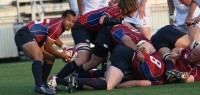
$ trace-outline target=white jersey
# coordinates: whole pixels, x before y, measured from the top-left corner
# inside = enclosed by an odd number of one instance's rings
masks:
[[[150,27],[150,20],[151,16],[150,5],[149,0],[147,0],[145,7],[145,12],[146,16],[142,19],[140,19],[138,15],[138,17],[136,17],[138,13],[138,12],[137,10],[132,18],[126,17],[124,20],[124,21],[132,23],[136,25],[136,27]],[[138,0],[138,5],[142,4],[141,3],[141,0]]]
[[[200,0],[193,0],[197,5],[198,6],[200,7]]]
[[[184,5],[185,4],[180,3],[180,1],[178,0],[173,0],[174,6],[176,10],[176,23],[174,24],[175,26],[184,25],[185,21],[186,18],[189,12],[189,7]],[[198,16],[200,14],[200,10],[199,7],[196,7],[196,8],[193,14],[193,18]]]
[[[75,11],[76,15],[80,14],[79,13],[78,7],[77,0],[69,0],[70,8],[71,10]]]
[[[84,14],[86,14],[88,12],[101,8],[108,6],[108,4],[109,0],[84,0],[85,9],[83,13]]]

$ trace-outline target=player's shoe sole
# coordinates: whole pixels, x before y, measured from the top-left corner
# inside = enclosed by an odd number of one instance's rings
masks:
[[[182,72],[175,70],[168,70],[167,72],[166,70],[166,75],[169,77],[180,79],[183,79],[184,77],[184,72]]]

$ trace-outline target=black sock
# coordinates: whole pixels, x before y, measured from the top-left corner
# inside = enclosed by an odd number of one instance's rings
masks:
[[[35,81],[35,85],[39,87],[42,85],[43,85],[42,78],[42,61],[34,60],[32,66],[32,71]]]
[[[92,70],[89,72],[78,74],[78,78],[95,78],[104,77],[104,70]]]
[[[106,90],[107,88],[107,83],[104,79],[94,78],[77,78],[75,79],[78,85],[78,88],[76,89],[82,89],[84,85],[92,87],[95,89],[102,90]]]
[[[164,61],[166,70],[173,70],[174,68],[174,63],[170,60],[164,60],[165,62]]]
[[[83,65],[81,65],[76,71],[77,74],[84,73],[86,72],[83,67]]]
[[[75,61],[73,61],[69,63],[64,66],[64,67],[57,75],[58,78],[65,78],[66,77],[75,71],[78,67],[78,66]]]
[[[43,83],[46,83],[48,77],[52,68],[53,64],[47,64],[45,61],[42,66],[42,79]]]
[[[66,79],[56,78],[57,85],[58,84],[62,84],[60,85],[68,86],[68,81]]]

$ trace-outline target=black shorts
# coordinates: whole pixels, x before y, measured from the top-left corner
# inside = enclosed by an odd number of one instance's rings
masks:
[[[96,36],[98,32],[96,31],[91,31],[89,30],[84,26],[78,22],[77,21],[74,25],[74,26],[71,31],[72,36],[75,43],[75,44],[82,43],[89,43],[95,40]]]
[[[170,48],[168,49],[173,49],[177,40],[183,36],[187,34],[185,33],[184,33],[177,29],[173,26],[169,25],[165,26],[160,29],[152,36],[151,41],[156,50],[158,51],[160,48],[165,47]]]
[[[130,48],[126,46],[122,45],[119,45],[115,47],[111,56],[111,65],[114,66],[119,69],[124,73],[125,76],[126,74],[126,73],[130,71],[132,63],[132,58],[134,54],[134,51]]]
[[[32,41],[35,41],[33,34],[31,34],[31,32],[25,27],[23,27],[16,33],[15,38],[15,42],[17,46],[18,49],[21,50],[21,47],[25,44]]]
[[[112,26],[103,26],[99,31],[97,37],[96,38],[96,42],[95,40],[96,44],[97,44],[103,47],[108,49],[108,47],[109,49],[112,43],[112,38],[110,32],[112,28]]]

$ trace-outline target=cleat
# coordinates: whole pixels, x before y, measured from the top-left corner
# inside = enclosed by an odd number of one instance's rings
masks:
[[[56,94],[56,90],[52,88],[46,88],[46,94],[48,95],[52,95]]]
[[[40,87],[36,86],[34,87],[34,91],[42,94],[46,94],[46,89],[44,85],[43,85]]]
[[[170,77],[179,79],[183,79],[185,77],[184,72],[182,72],[175,70],[168,70],[167,69],[166,74],[168,77],[169,78]]]
[[[57,84],[56,79],[58,77],[52,76],[49,78],[48,84],[47,82],[49,88],[50,88],[56,91]]]
[[[68,88],[66,85],[65,89],[66,87],[66,91],[67,89],[69,93],[72,93],[75,89],[76,91],[77,85],[78,87],[76,80],[75,82],[75,77],[74,76],[70,76],[67,78],[68,84]]]

